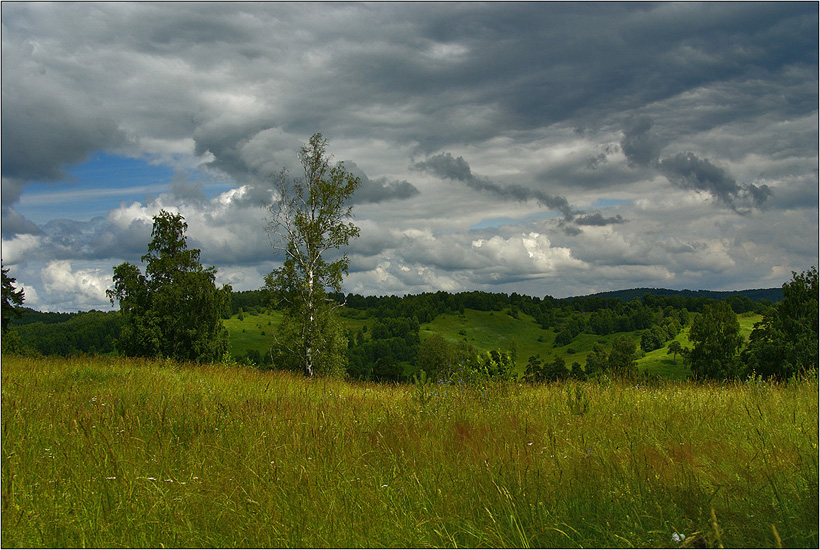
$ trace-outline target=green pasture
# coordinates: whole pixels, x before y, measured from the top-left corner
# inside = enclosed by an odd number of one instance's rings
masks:
[[[420,328],[421,341],[436,333],[452,344],[462,341],[471,345],[478,351],[486,351],[494,349],[516,350],[516,362],[519,370],[523,373],[528,357],[540,354],[542,360],[559,355],[563,357],[568,367],[574,360],[584,366],[587,356],[597,342],[608,350],[616,337],[626,335],[639,344],[642,331],[606,335],[580,334],[568,345],[554,348],[555,330],[543,330],[531,316],[521,313],[516,318],[505,312],[496,311],[488,312],[465,309],[464,314],[445,314],[437,316],[432,322],[422,324]],[[253,314],[245,313],[242,321],[237,314],[224,321],[230,335],[230,352],[235,357],[242,357],[252,348],[263,354],[268,351],[273,341],[273,333],[281,320],[282,313],[277,310],[267,313]],[[669,341],[663,348],[646,353],[639,351],[638,370],[668,378],[685,379],[689,373],[681,358],[666,354]],[[376,319],[352,313],[339,318],[343,326],[354,333],[364,327],[371,327]],[[738,315],[742,336],[747,340],[755,324],[763,319],[762,315],[752,314]],[[684,347],[690,347],[687,325],[675,339]]]
[[[309,380],[297,374],[221,365],[206,366],[121,358],[29,358],[4,355],[2,373],[2,547],[18,547],[594,547],[818,547],[818,387],[816,377],[782,384],[759,382],[707,384],[666,381],[650,388],[616,381],[538,385],[503,383],[471,387],[447,385],[381,385],[326,379]]]

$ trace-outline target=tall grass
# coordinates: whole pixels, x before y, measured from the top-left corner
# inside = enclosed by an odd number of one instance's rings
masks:
[[[379,386],[221,366],[198,366],[124,359],[39,359],[4,357],[2,368],[2,546],[253,547],[491,546],[496,547],[663,547],[714,545],[761,547],[818,545],[818,387],[816,379],[790,384],[695,385],[672,382],[655,387],[636,387],[620,383],[462,386],[432,384]]]

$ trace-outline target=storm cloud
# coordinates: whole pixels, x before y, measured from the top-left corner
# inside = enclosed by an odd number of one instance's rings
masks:
[[[750,206],[762,208],[767,200],[773,193],[768,185],[741,185],[723,168],[717,166],[707,159],[701,158],[690,152],[679,153],[666,158],[660,159],[661,146],[651,131],[653,123],[649,118],[642,117],[633,121],[625,128],[620,145],[629,165],[633,167],[648,167],[658,170],[673,185],[681,189],[707,193],[720,203],[740,213],[748,213]]]
[[[442,179],[453,179],[463,182],[472,189],[491,193],[502,199],[522,201],[535,200],[548,208],[562,213],[566,219],[570,220],[575,213],[565,197],[551,195],[516,184],[500,185],[485,177],[473,175],[469,165],[462,157],[454,158],[451,153],[445,152],[416,163],[411,166],[412,170],[427,171]]]
[[[297,151],[315,131],[325,135],[334,162],[340,161],[363,182],[352,202],[362,237],[350,245],[351,271],[345,289],[364,294],[483,289],[560,296],[639,286],[727,289],[780,286],[791,273],[817,263],[818,141],[818,5],[812,3],[43,3],[2,3],[2,231],[4,264],[26,289],[27,305],[49,309],[95,308],[114,264],[138,260],[150,238],[151,217],[164,207],[185,215],[191,243],[202,249],[203,261],[218,268],[219,279],[240,290],[260,287],[264,275],[278,265],[264,230],[277,174],[300,175]]]

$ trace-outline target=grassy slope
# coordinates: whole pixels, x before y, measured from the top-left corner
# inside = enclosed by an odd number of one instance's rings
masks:
[[[244,313],[244,319],[240,320],[238,314],[224,321],[225,327],[229,330],[230,352],[235,357],[244,356],[249,350],[253,349],[264,355],[269,349],[273,341],[273,335],[282,318],[281,311],[272,311],[274,312],[255,315]]]
[[[230,319],[224,320],[225,327],[229,330],[230,352],[235,357],[244,356],[248,350],[253,349],[264,355],[269,349],[273,342],[273,335],[282,319],[282,313],[278,311],[255,315],[244,313],[244,319],[240,320],[238,315],[233,315]],[[371,326],[375,322],[375,318],[359,319],[353,319],[342,317],[341,322],[344,327],[355,332],[365,326]]]
[[[517,364],[522,372],[530,356],[540,354],[542,359],[560,354],[569,366],[574,361],[584,364],[595,343],[600,342],[607,350],[617,336],[626,335],[639,343],[642,331],[601,336],[588,334],[581,334],[567,346],[552,348],[556,333],[552,330],[542,330],[531,316],[521,313],[518,320],[503,312],[485,312],[467,309],[463,315],[451,314],[440,315],[431,322],[421,325],[420,336],[422,341],[433,334],[438,334],[454,344],[463,340],[481,352],[498,348],[510,350],[514,344],[517,351]],[[271,345],[273,332],[281,320],[280,311],[271,314],[245,315],[241,322],[236,314],[224,323],[230,332],[231,352],[236,357],[243,355],[250,349],[255,349],[264,355]],[[672,359],[665,347],[645,354],[638,361],[639,370],[672,378],[685,378],[688,373],[680,358]],[[355,332],[364,326],[371,327],[375,318],[355,318],[341,317],[342,325]],[[742,336],[747,339],[755,323],[763,318],[759,315],[744,314],[739,317]],[[685,347],[690,346],[687,327],[675,338]]]
[[[761,547],[818,547],[818,381],[790,385],[746,384],[708,385],[670,383],[654,388],[615,384],[502,385],[485,388],[434,387],[421,394],[411,385],[383,386],[322,379],[310,381],[294,374],[221,366],[196,366],[118,358],[36,359],[5,356],[2,371],[2,543],[3,547],[674,547],[672,533],[684,533],[690,546]],[[567,395],[578,396],[587,408],[571,407]]]

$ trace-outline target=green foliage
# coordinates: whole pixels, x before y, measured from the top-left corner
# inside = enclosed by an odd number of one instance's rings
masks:
[[[346,377],[346,361],[345,352],[347,348],[347,339],[338,318],[330,308],[322,307],[315,311],[312,326],[315,332],[311,337],[310,345],[313,364],[319,367],[314,374],[342,378]],[[297,352],[306,348],[304,329],[301,319],[285,314],[278,329],[277,340],[273,347],[273,357],[272,364],[274,368],[305,372],[304,355]]]
[[[553,360],[545,364],[545,376],[547,381],[561,381],[568,377],[568,373],[564,359],[560,356],[556,355]]]
[[[697,378],[726,379],[733,379],[740,375],[740,364],[737,356],[744,339],[739,335],[740,327],[737,316],[728,304],[724,302],[720,302],[713,305],[707,305],[699,315],[694,320],[690,329],[689,338],[693,344],[693,348],[686,355],[693,373]]]
[[[337,305],[332,305],[326,289],[340,293],[343,276],[347,274],[349,262],[346,253],[330,263],[324,254],[349,244],[349,239],[359,236],[359,229],[353,224],[344,220],[352,216],[352,207],[346,205],[361,181],[345,170],[342,164],[331,167],[326,151],[327,141],[318,133],[311,137],[308,144],[301,148],[299,158],[304,171],[304,178],[298,181],[291,180],[284,171],[278,176],[279,200],[269,208],[271,215],[268,230],[272,235],[273,247],[285,255],[284,264],[265,277],[265,290],[270,291],[284,307],[288,321],[278,342],[279,349],[290,356],[288,361],[300,365],[306,376],[336,372],[344,359],[340,349],[333,345],[340,335],[323,332],[339,325],[328,320]]]
[[[667,355],[672,354],[673,356],[673,362],[676,362],[676,358],[678,354],[681,354],[683,350],[682,346],[679,341],[675,340],[670,343],[667,348]]]
[[[642,335],[640,346],[643,351],[652,351],[662,347],[667,337],[666,330],[655,324],[651,329],[645,330]]]
[[[21,314],[21,309],[25,296],[23,289],[16,289],[14,285],[16,279],[8,275],[9,271],[7,268],[0,268],[2,275],[2,305],[0,310],[2,314],[2,321],[1,325],[2,335],[5,337],[10,328],[11,315],[19,317]],[[7,343],[4,343],[5,350]],[[13,338],[8,343],[14,340]]]
[[[625,378],[634,378],[637,374],[637,366],[635,358],[636,344],[629,337],[623,336],[619,336],[614,341],[608,357],[608,363],[607,367],[610,372],[617,376]]]
[[[542,382],[546,380],[547,376],[545,366],[541,360],[539,354],[528,357],[528,362],[525,371],[524,380],[531,382]]]
[[[433,395],[431,391],[431,381],[428,377],[426,371],[420,370],[419,372],[413,375],[413,381],[415,389],[414,398],[423,410],[433,399]]]
[[[447,377],[455,364],[455,352],[451,345],[439,334],[433,334],[425,339],[419,350],[417,363],[420,370],[428,374],[437,378]]]
[[[508,380],[514,377],[515,363],[511,353],[507,351],[503,351],[499,349],[494,349],[477,355],[472,365],[473,369],[482,374],[487,378],[493,380]]]
[[[212,267],[204,269],[199,261],[200,253],[199,249],[188,249],[185,233],[187,226],[181,214],[173,214],[163,210],[153,220],[152,240],[148,246],[148,253],[140,258],[147,263],[145,275],[134,264],[124,263],[114,268],[114,289],[106,291],[112,303],[118,301],[124,322],[117,345],[121,352],[129,356],[161,357],[200,362],[214,362],[222,359],[228,348],[228,336],[220,318],[229,305],[230,287],[217,288],[215,284],[216,269]]]
[[[603,346],[595,342],[591,353],[586,357],[585,373],[590,377],[607,371],[609,367],[608,356]]]
[[[41,321],[30,323],[17,327],[23,349],[30,352],[48,355],[73,356],[83,354],[110,354],[116,351],[116,342],[120,335],[124,322],[123,316],[118,312],[102,312],[93,310],[88,312],[75,314],[63,322],[46,324]]]
[[[750,336],[750,341],[742,356],[747,368],[766,378],[774,377],[785,380],[803,370],[817,368],[818,362],[818,286],[817,269],[813,267],[802,274],[793,273],[793,280],[783,285],[784,299],[765,315],[762,321],[756,324]]]

